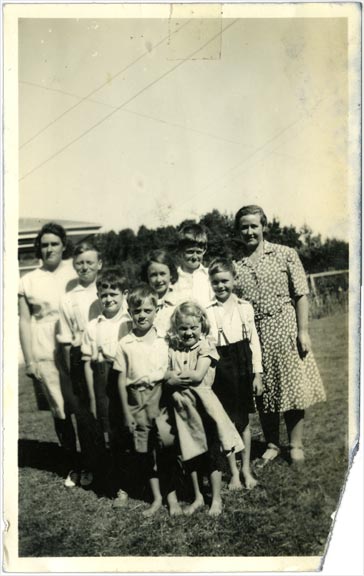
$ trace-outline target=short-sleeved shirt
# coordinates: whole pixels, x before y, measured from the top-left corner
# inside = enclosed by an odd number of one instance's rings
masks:
[[[184,272],[181,267],[178,267],[178,280],[173,286],[173,293],[177,304],[191,300],[195,301],[204,307],[210,302],[213,296],[213,292],[209,280],[208,269],[200,264],[199,268],[191,273]]]
[[[83,334],[88,323],[102,314],[101,306],[97,294],[96,284],[95,282],[85,288],[79,283],[70,291],[63,296],[60,307],[60,324],[59,328],[58,341],[64,344],[72,344],[72,346],[80,346],[82,341]]]
[[[154,325],[159,332],[166,334],[170,328],[170,319],[176,306],[174,293],[175,292],[171,291],[163,297],[165,298],[158,299],[157,308],[157,313],[154,321]]]
[[[121,308],[117,315],[112,318],[107,318],[101,314],[95,319],[89,322],[83,335],[81,347],[82,356],[84,360],[89,360],[98,361],[101,352],[103,359],[111,362],[114,361],[118,344],[121,339],[129,333],[132,327],[132,320],[126,309]]]
[[[291,303],[292,299],[308,294],[309,292],[305,271],[295,250],[286,246],[273,244],[264,240],[262,257],[252,265],[248,257],[244,257],[239,261],[234,262],[236,273],[236,290],[239,296],[249,301],[253,306],[256,316],[263,315],[273,315],[281,310],[283,306]]]
[[[168,346],[164,334],[159,331],[154,326],[150,329],[156,334],[152,341],[143,337],[137,337],[133,331],[121,339],[117,347],[114,364],[114,369],[126,375],[126,386],[139,385],[141,389],[146,386],[150,386],[163,379],[168,366]]]

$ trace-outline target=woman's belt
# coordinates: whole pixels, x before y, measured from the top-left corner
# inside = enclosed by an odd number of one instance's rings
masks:
[[[280,307],[273,310],[265,311],[264,312],[260,311],[255,311],[254,309],[254,320],[257,322],[261,321],[267,318],[273,318],[273,317],[281,315],[287,307],[291,307],[292,306],[291,302],[287,302],[280,306]]]

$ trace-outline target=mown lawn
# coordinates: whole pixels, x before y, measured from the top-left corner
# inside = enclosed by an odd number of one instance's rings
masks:
[[[31,381],[20,376],[19,395],[19,556],[177,556],[313,556],[323,554],[331,523],[331,516],[336,508],[347,469],[348,382],[347,359],[347,317],[343,313],[333,316],[312,321],[310,330],[316,357],[327,391],[328,398],[326,403],[314,407],[307,412],[305,438],[306,464],[298,469],[289,464],[285,452],[271,465],[259,472],[259,486],[251,492],[243,491],[231,493],[224,489],[224,511],[220,517],[211,520],[206,513],[207,507],[191,517],[170,518],[166,509],[161,510],[152,518],[143,518],[141,511],[149,505],[141,500],[130,500],[124,510],[114,510],[110,499],[104,495],[78,488],[68,490],[63,487],[61,453],[56,443],[50,413],[37,411]],[[253,457],[260,453],[262,446],[259,424],[255,415],[252,419],[253,437]],[[285,432],[282,427],[282,444],[288,444]]]

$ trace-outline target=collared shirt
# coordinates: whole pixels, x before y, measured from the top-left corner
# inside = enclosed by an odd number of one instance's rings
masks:
[[[69,292],[65,294],[61,301],[60,310],[60,317],[58,341],[64,344],[72,344],[72,346],[80,346],[82,341],[82,337],[88,322],[100,316],[102,311],[100,302],[97,296],[96,281],[90,285],[85,287],[78,283],[76,287]]]
[[[208,269],[201,264],[199,268],[190,273],[183,271],[181,267],[178,267],[178,280],[173,286],[173,291],[177,304],[187,301],[194,300],[204,307],[210,302],[213,296],[213,292],[209,280]]]
[[[82,356],[84,360],[91,360],[95,361],[103,359],[110,361],[114,360],[118,343],[121,339],[129,333],[132,327],[132,320],[125,308],[121,308],[118,313],[112,318],[107,318],[102,314],[95,319],[90,321],[87,326],[83,335],[81,347]]]
[[[297,253],[293,248],[264,241],[263,246],[263,255],[253,264],[247,256],[234,263],[236,274],[236,288],[238,295],[247,300],[252,304],[257,318],[276,314],[280,312],[283,306],[292,304],[291,300],[309,293],[306,275]]]
[[[170,319],[176,306],[174,292],[170,291],[163,297],[165,298],[158,299],[157,309],[157,313],[154,322],[154,326],[162,333],[166,334],[170,328]]]
[[[210,323],[210,334],[216,344],[223,345],[235,343],[247,338],[249,342],[252,353],[252,357],[253,373],[262,373],[262,359],[261,348],[254,320],[254,311],[252,306],[247,301],[240,299],[232,293],[228,300],[224,303],[219,302],[215,297],[206,308],[207,315]],[[219,328],[222,329],[219,334]],[[219,343],[219,335],[221,339]]]
[[[162,380],[166,372],[168,365],[168,346],[164,335],[153,326],[151,329],[155,336],[152,340],[148,331],[148,338],[142,337],[137,337],[133,331],[120,340],[115,354],[114,369],[120,372],[125,373],[127,385],[137,385],[144,388]]]

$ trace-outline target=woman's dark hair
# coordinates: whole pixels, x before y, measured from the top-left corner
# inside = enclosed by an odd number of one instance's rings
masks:
[[[163,264],[168,267],[171,277],[171,284],[173,284],[177,281],[178,275],[174,260],[170,254],[166,250],[160,249],[156,249],[149,253],[146,260],[143,264],[141,270],[141,277],[142,281],[148,283],[148,272],[149,266],[153,263]]]
[[[41,249],[41,241],[42,237],[46,234],[53,234],[59,237],[65,249],[62,255],[62,259],[67,259],[72,255],[73,247],[71,242],[67,238],[66,232],[64,228],[60,225],[53,222],[49,222],[44,225],[36,237],[34,242],[36,257],[40,259],[42,258]]]
[[[235,230],[237,231],[239,230],[240,220],[243,216],[248,215],[252,215],[259,214],[262,226],[267,226],[268,221],[266,215],[261,207],[257,205],[247,205],[239,209],[235,216]]]

